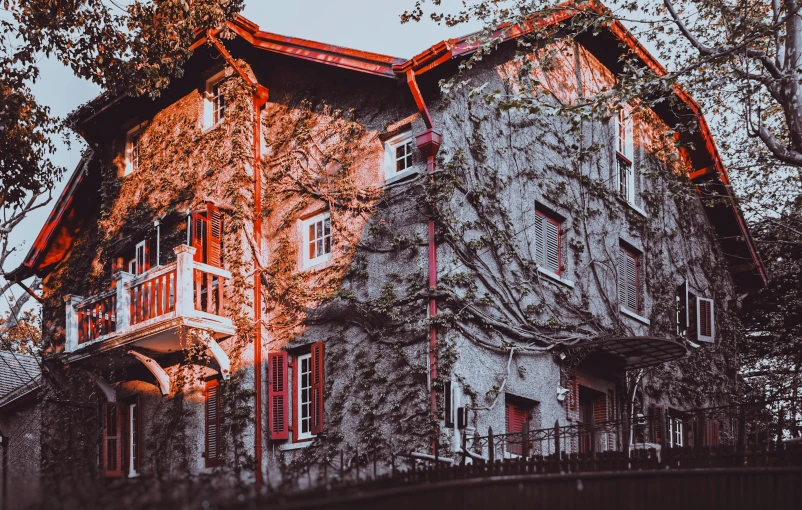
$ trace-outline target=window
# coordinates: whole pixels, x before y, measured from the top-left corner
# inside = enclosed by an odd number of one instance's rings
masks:
[[[147,240],[143,240],[136,245],[134,254],[134,258],[129,261],[128,266],[128,272],[129,272],[135,275],[139,275],[149,270],[150,268],[150,252]]]
[[[385,143],[385,178],[388,179],[411,171],[413,164],[414,139],[410,131],[389,139]]]
[[[140,166],[140,149],[141,135],[143,131],[144,123],[143,123],[128,131],[126,137],[125,160],[125,166],[124,175],[128,175],[138,170]]]
[[[330,213],[324,213],[302,221],[303,237],[303,267],[307,268],[332,259],[332,238]]]
[[[640,255],[636,254],[633,250],[621,246],[619,254],[618,271],[619,305],[623,308],[637,314],[640,309],[639,286],[639,271]]]
[[[190,215],[189,222],[190,236],[190,245],[196,248],[194,259],[197,262],[205,263],[217,267],[223,267],[222,262],[222,217],[219,208],[208,201],[205,210],[193,211]]]
[[[287,416],[292,416],[293,442],[307,441],[323,431],[324,403],[324,349],[323,342],[318,342],[311,345],[308,352],[296,355],[291,366],[288,361],[290,357],[287,352],[270,353],[268,357],[268,419],[270,440],[277,441],[289,439],[289,427]],[[292,413],[288,412],[288,370],[292,367]]]
[[[680,447],[684,446],[684,426],[683,422],[680,418],[676,417],[670,417],[668,422],[669,430],[669,446]]]
[[[624,107],[619,112],[615,119],[615,136],[616,140],[615,145],[616,150],[615,165],[617,191],[622,198],[631,204],[635,204],[635,185],[633,138],[633,121],[630,107]]]
[[[219,465],[221,457],[220,446],[220,406],[219,383],[215,380],[211,380],[206,383],[205,394],[205,462],[206,467],[213,467]]]
[[[677,289],[677,334],[686,336],[692,340],[709,343],[715,342],[715,309],[713,300],[697,296],[690,288],[686,279]]]
[[[225,71],[221,71],[206,81],[204,103],[204,128],[210,128],[216,125],[225,119],[226,105],[225,95],[221,89],[221,86],[225,78]]]
[[[531,429],[531,423],[534,406],[517,399],[513,400],[507,395],[505,403],[505,426],[507,435],[506,442],[506,452],[515,455],[523,455],[531,451],[531,445],[524,452],[523,445],[523,431]]]
[[[544,211],[536,209],[535,240],[535,251],[536,263],[541,267],[558,275],[562,272],[561,247],[561,221]]]

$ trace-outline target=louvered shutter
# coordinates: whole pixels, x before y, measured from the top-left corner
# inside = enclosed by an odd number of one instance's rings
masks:
[[[560,228],[558,223],[552,220],[547,218],[545,222],[545,236],[546,256],[545,267],[557,274],[560,274]]]
[[[287,364],[287,352],[268,353],[268,412],[269,436],[271,440],[285,440],[289,438],[287,421],[288,409]]]
[[[545,244],[544,240],[545,224],[546,223],[545,218],[542,214],[536,212],[535,221],[535,236],[536,240],[535,245],[535,255],[537,265],[545,266]]]
[[[193,212],[191,215],[191,246],[195,248],[194,261],[203,263],[205,260],[205,243],[206,221],[206,217],[203,213]]]
[[[324,343],[321,341],[313,344],[311,350],[311,362],[310,366],[312,382],[311,387],[311,433],[316,435],[324,431],[324,381],[324,370],[325,366],[324,351]]]
[[[619,265],[618,269],[619,275],[619,300],[621,305],[634,312],[638,312],[638,261],[637,256],[622,248],[620,248]]]
[[[122,477],[122,440],[121,405],[117,403],[106,403],[102,406],[103,420],[103,461],[104,473],[106,477]]]
[[[214,380],[209,380],[206,385],[205,396],[205,420],[206,424],[205,429],[205,460],[206,467],[212,467],[217,466],[220,462],[221,455],[220,448],[220,394],[218,381]]]
[[[222,267],[222,218],[218,207],[210,203],[207,203],[206,258],[206,263],[216,267]]]
[[[697,325],[696,329],[697,333],[697,340],[703,342],[712,343],[715,341],[714,336],[715,332],[714,319],[714,303],[711,299],[696,297]]]
[[[650,419],[650,425],[652,442],[657,443],[663,443],[663,438],[662,423],[665,418],[664,414],[665,410],[664,406],[652,404],[649,409]]]

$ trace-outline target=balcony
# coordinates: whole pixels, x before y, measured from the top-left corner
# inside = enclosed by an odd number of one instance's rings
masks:
[[[194,261],[195,247],[182,245],[175,248],[176,262],[156,267],[138,276],[125,272],[115,273],[114,288],[90,297],[70,295],[65,297],[66,313],[66,350],[68,361],[76,361],[97,353],[125,346],[135,347],[138,358],[142,361],[142,351],[152,355],[178,351],[187,346],[182,336],[182,329],[192,328],[201,332],[192,338],[206,345],[217,359],[226,378],[228,360],[216,341],[235,334],[236,329],[230,319],[223,316],[224,304],[224,282],[231,277],[231,273],[221,268]]]

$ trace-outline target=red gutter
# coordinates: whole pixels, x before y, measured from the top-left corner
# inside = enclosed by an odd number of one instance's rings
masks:
[[[254,113],[253,142],[254,204],[254,239],[256,246],[261,247],[262,243],[261,176],[260,167],[261,156],[260,151],[260,111],[267,101],[269,94],[268,89],[251,78],[232,57],[218,39],[209,31],[207,36],[213,43],[229,65],[238,73],[253,90],[252,94]],[[256,490],[257,496],[261,496],[263,483],[262,468],[262,387],[261,379],[262,363],[262,343],[261,332],[262,328],[261,307],[261,272],[257,270],[254,274],[253,288],[254,296],[254,355],[255,429],[254,440],[255,444],[256,482]]]
[[[432,182],[435,169],[435,158],[441,143],[441,134],[434,130],[431,117],[416,81],[414,70],[408,68],[406,72],[407,82],[413,97],[426,126],[427,130],[416,137],[416,144],[427,159],[427,171]],[[434,388],[434,383],[437,377],[438,362],[437,349],[437,327],[432,323],[429,329],[429,353],[430,407],[433,419],[436,424],[437,404],[437,397]],[[430,292],[435,292],[437,285],[437,258],[434,216],[428,220],[428,284]],[[429,320],[433,320],[436,316],[438,311],[436,298],[432,295],[429,300],[428,307]],[[435,438],[432,443],[433,455],[437,444],[437,440]]]

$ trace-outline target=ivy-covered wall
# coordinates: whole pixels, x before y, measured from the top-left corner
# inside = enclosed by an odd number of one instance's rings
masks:
[[[302,449],[269,439],[264,425],[265,471],[269,489],[304,482],[309,465],[352,468],[357,453],[376,452],[385,462],[392,453],[427,452],[439,420],[431,420],[428,396],[428,329],[434,323],[439,331],[437,392],[442,396],[443,382],[454,381],[471,410],[469,423],[480,431],[503,431],[505,394],[537,401],[539,422],[546,427],[571,415],[557,395],[569,375],[556,353],[577,342],[612,336],[674,336],[674,291],[683,279],[716,303],[717,344],[693,349],[689,358],[641,373],[644,398],[682,408],[727,400],[733,387],[737,325],[733,286],[699,199],[682,181],[668,131],[647,109],[636,110],[637,203],[644,215],[615,196],[613,132],[608,112],[567,118],[552,106],[571,103],[571,95],[596,92],[590,83],[611,83],[612,75],[579,46],[560,43],[541,69],[540,109],[523,108],[513,101],[521,86],[516,77],[514,47],[504,47],[458,77],[484,89],[453,87],[448,94],[436,92],[437,71],[420,79],[435,126],[444,135],[434,175],[425,176],[425,162],[416,154],[415,173],[398,182],[384,185],[384,139],[407,130],[417,134],[425,129],[406,84],[308,63],[269,60],[248,62],[271,94],[261,114],[263,244],[258,246],[253,235],[252,105],[250,91],[232,69],[223,85],[228,105],[225,122],[209,130],[201,129],[202,97],[195,91],[153,115],[119,120],[119,134],[94,148],[93,171],[103,174],[96,211],[72,244],[71,252],[44,281],[53,382],[67,399],[84,403],[84,407],[49,406],[42,450],[52,452],[42,471],[61,502],[119,497],[121,487],[137,486],[131,501],[169,499],[187,503],[251,495],[254,479],[253,328],[262,327],[263,356],[283,349],[297,354],[314,342],[325,341],[325,431]],[[71,366],[62,366],[64,294],[91,295],[109,287],[109,263],[122,245],[152,233],[155,218],[179,218],[210,200],[224,213],[224,265],[234,277],[226,283],[226,311],[238,330],[221,344],[232,360],[232,380],[222,383],[224,463],[215,469],[203,467],[203,387],[216,370],[207,352],[191,340],[197,331],[181,331],[187,350],[160,358],[171,377],[172,393],[162,398],[151,375],[121,350],[102,352]],[[104,480],[98,468],[98,392],[78,368],[98,372],[117,385],[119,395],[140,395],[145,424],[142,475],[134,480]],[[536,203],[563,216],[563,282],[538,272],[532,252]],[[623,315],[618,309],[617,261],[620,240],[642,251],[642,313],[649,325]],[[301,221],[321,211],[330,212],[334,243],[332,261],[305,271],[302,266]],[[140,169],[128,177],[122,175],[125,131],[144,120]],[[427,221],[435,218],[439,285],[427,289]],[[263,286],[263,324],[253,324],[252,274],[259,271]],[[591,384],[615,386],[622,398],[626,384],[620,374],[608,373]],[[183,242],[180,220],[164,231],[171,243]],[[438,299],[440,314],[428,319],[425,306],[432,292]],[[453,436],[441,428],[439,438],[445,456]],[[566,87],[560,93],[549,90],[547,78]],[[63,442],[65,429],[81,439]]]

